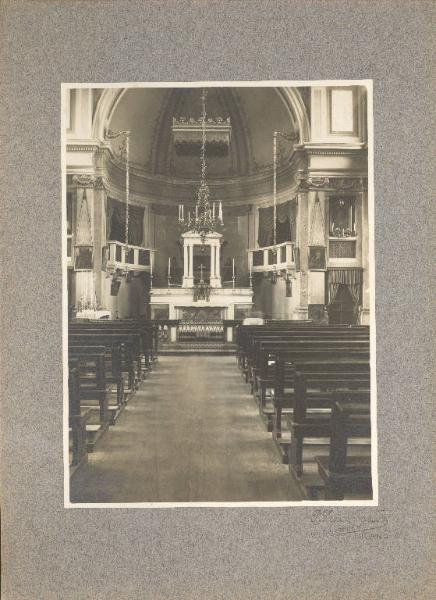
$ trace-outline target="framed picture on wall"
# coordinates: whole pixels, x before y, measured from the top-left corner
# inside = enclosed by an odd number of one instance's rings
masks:
[[[308,264],[309,270],[326,270],[326,248],[323,246],[310,246],[309,249],[309,255]]]
[[[74,271],[89,270],[93,270],[93,246],[79,245],[81,246],[75,246],[74,251]]]

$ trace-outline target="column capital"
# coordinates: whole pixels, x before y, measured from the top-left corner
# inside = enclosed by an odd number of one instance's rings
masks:
[[[72,177],[73,182],[77,187],[82,188],[92,188],[95,186],[97,178],[93,175],[89,174],[80,174],[76,175],[73,175],[73,179]]]

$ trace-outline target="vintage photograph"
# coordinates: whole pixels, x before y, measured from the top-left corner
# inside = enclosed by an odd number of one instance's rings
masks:
[[[197,506],[378,505],[374,294],[372,85],[370,81],[323,81],[319,82],[223,82],[92,84],[62,84],[62,145],[64,285],[64,429],[65,507]]]

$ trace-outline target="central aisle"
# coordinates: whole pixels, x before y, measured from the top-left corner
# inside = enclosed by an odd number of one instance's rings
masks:
[[[266,432],[248,387],[242,380],[234,356],[191,356],[160,356],[158,364],[148,379],[143,382],[114,427],[108,431],[94,453],[89,455],[89,462],[74,475],[71,485],[71,502],[135,502],[274,501],[301,500],[285,465],[281,465],[270,434]]]

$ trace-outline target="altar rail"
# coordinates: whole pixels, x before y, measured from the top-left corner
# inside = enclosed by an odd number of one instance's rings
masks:
[[[197,339],[222,339],[224,334],[224,329],[222,320],[218,321],[181,321],[178,327],[178,341]]]
[[[294,242],[285,242],[283,243],[257,249],[253,249],[249,250],[249,260],[252,267],[252,272],[260,272],[280,270],[290,268],[295,266]]]
[[[123,269],[139,271],[150,271],[152,262],[154,264],[154,258],[155,250],[150,248],[141,247],[141,246],[128,245],[126,250],[126,245],[117,241],[108,241],[107,245],[109,249],[107,267],[110,269],[124,268]]]

